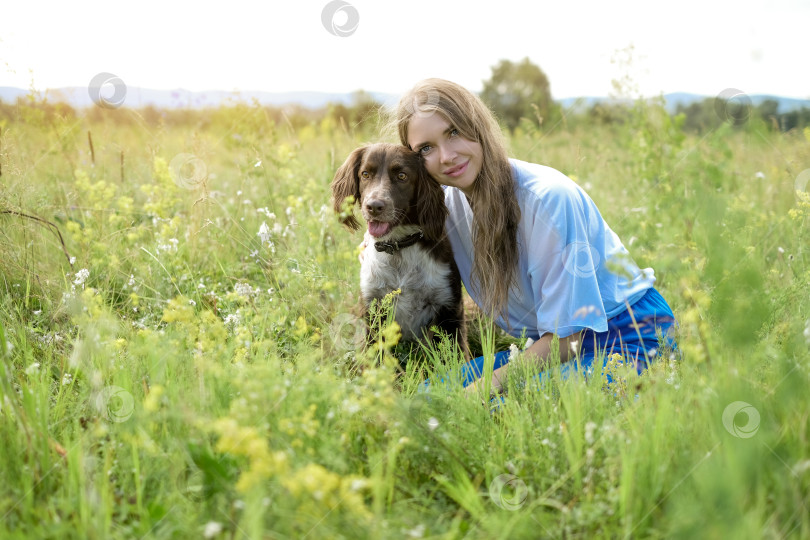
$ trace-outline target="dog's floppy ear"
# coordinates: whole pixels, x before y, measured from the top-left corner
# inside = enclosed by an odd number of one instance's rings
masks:
[[[351,195],[354,199],[355,204],[359,204],[360,200],[359,181],[359,169],[367,147],[361,147],[354,150],[337,171],[332,181],[331,186],[333,198],[333,206],[335,211],[339,216],[345,211],[343,204],[345,199]],[[359,224],[354,215],[351,213],[342,219],[343,224],[354,230],[359,229]]]
[[[419,224],[424,234],[429,240],[438,241],[442,239],[446,219],[449,213],[445,204],[444,192],[439,183],[429,176],[420,159],[420,165],[418,175],[416,192]]]

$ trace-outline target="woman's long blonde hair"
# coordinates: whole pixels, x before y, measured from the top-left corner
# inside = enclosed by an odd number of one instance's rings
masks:
[[[504,136],[493,114],[480,98],[456,83],[436,78],[421,81],[401,98],[396,110],[396,125],[401,144],[407,146],[409,120],[415,115],[441,114],[464,138],[480,143],[483,153],[482,168],[472,187],[469,199],[474,218],[472,236],[474,251],[471,281],[481,299],[482,307],[489,315],[502,318],[508,324],[507,307],[509,287],[515,284],[518,264],[517,230],[521,217]]]

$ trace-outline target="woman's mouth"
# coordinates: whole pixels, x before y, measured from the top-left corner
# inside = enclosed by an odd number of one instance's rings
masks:
[[[443,173],[444,175],[452,177],[457,177],[463,174],[466,170],[469,163],[469,160],[464,163],[446,170]]]

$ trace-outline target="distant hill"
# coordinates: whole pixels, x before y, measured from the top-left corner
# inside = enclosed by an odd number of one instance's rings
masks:
[[[183,89],[162,90],[128,87],[124,105],[128,107],[139,108],[151,105],[155,107],[172,109],[216,107],[223,104],[240,102],[245,103],[257,102],[262,105],[271,106],[297,105],[308,108],[316,109],[331,103],[352,104],[356,98],[356,93],[335,93],[311,91],[290,92],[232,91],[215,90],[196,92]],[[65,102],[76,108],[91,107],[93,103],[86,87],[69,87],[44,91],[44,97],[53,102]],[[810,109],[810,100],[767,95],[750,95],[751,103],[756,106],[769,99],[776,101],[779,105],[778,112],[785,113],[805,107]],[[686,106],[713,96],[707,96],[689,93],[679,92],[664,95],[667,110],[673,114],[679,104]],[[564,98],[555,100],[567,109],[585,110],[597,103],[616,101],[605,97],[586,97]],[[14,103],[18,97],[28,95],[28,90],[11,87],[0,87],[0,101],[7,103]],[[366,93],[376,101],[385,105],[394,105],[400,97],[396,94],[373,92]]]
[[[785,113],[804,108],[810,109],[810,99],[800,99],[769,95],[747,95],[753,106],[758,106],[767,100],[775,100],[778,104],[777,113]],[[675,113],[679,105],[687,106],[714,97],[684,92],[664,94],[665,108],[670,114]],[[588,109],[598,103],[619,103],[623,101],[628,102],[628,100],[618,100],[601,97],[579,97],[577,98],[565,98],[557,101],[566,109],[581,110]]]
[[[182,89],[162,90],[128,87],[125,99],[124,106],[138,109],[149,105],[159,108],[177,109],[214,107],[230,103],[251,103],[255,101],[266,106],[299,105],[308,108],[319,108],[331,103],[351,104],[356,98],[354,93],[334,93],[311,91],[292,92],[230,91],[215,90],[198,92]],[[42,96],[53,102],[63,102],[77,108],[93,107],[93,102],[86,87],[66,87],[42,92]],[[18,97],[28,95],[28,90],[10,87],[0,87],[0,101],[7,103],[14,103]],[[398,96],[391,94],[369,92],[368,95],[377,101],[388,104],[394,103]]]

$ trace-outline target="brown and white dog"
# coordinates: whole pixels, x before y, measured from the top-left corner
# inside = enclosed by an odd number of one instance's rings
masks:
[[[341,213],[345,199],[352,195],[367,224],[366,243],[361,266],[360,285],[366,317],[373,299],[380,300],[395,289],[402,290],[396,298],[394,318],[401,328],[403,340],[413,341],[434,340],[438,338],[429,328],[435,326],[455,340],[465,356],[469,359],[460,277],[445,230],[445,222],[448,212],[444,203],[444,194],[439,184],[429,177],[419,154],[403,146],[379,143],[355,149],[336,173],[331,185],[335,212]],[[359,229],[359,223],[352,214],[342,220],[346,226],[354,230]]]

